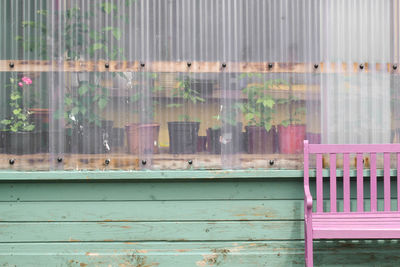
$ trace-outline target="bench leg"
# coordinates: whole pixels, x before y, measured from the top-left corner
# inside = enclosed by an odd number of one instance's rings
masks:
[[[305,222],[305,263],[306,267],[313,267],[313,246],[312,231],[311,226],[309,223],[308,226]]]

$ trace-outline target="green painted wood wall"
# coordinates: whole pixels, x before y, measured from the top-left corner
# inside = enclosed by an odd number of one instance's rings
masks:
[[[303,266],[303,181],[299,171],[283,171],[273,172],[255,171],[246,176],[246,171],[230,172],[183,171],[179,172],[160,172],[108,173],[107,178],[101,174],[56,172],[44,173],[0,173],[0,266],[215,266]],[[400,248],[400,243],[396,241],[326,241],[315,243],[315,256],[316,266],[400,266],[400,257],[397,252]]]

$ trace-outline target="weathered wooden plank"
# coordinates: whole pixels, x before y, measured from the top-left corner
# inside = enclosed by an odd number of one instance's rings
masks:
[[[259,220],[293,220],[302,218],[302,207],[303,203],[299,200],[222,200],[220,201],[129,201],[123,202],[119,201],[95,202],[0,202],[0,221],[16,222],[21,221],[41,222],[56,221],[142,221],[221,221],[225,220],[232,221]]]
[[[306,63],[284,62],[206,62],[194,61],[190,62],[190,68],[187,61],[175,61],[171,62],[165,61],[141,62],[137,61],[107,61],[103,60],[93,61],[63,61],[59,62],[55,61],[35,60],[0,60],[0,72],[137,72],[141,71],[152,72],[182,72],[205,73],[235,72],[242,73],[358,73],[362,72],[365,73],[372,72],[368,63],[363,63],[365,67],[361,71],[358,63],[349,64],[345,63]],[[391,63],[376,63],[373,71],[395,72],[391,67]],[[316,69],[315,64],[319,65]],[[225,63],[225,68],[222,64]]]
[[[19,244],[21,243],[0,244],[0,266],[39,266],[43,267],[64,266],[107,266],[133,266],[137,267],[164,266],[244,266],[304,266],[304,241],[277,241],[257,242],[151,242],[139,243],[135,242],[119,243],[54,243],[50,244],[42,243]],[[314,254],[315,266],[365,266],[367,262],[369,266],[398,266],[400,262],[400,257],[397,252],[400,248],[399,242],[393,241],[315,241],[314,246]]]
[[[8,223],[0,222],[0,242],[71,242],[82,241],[86,242],[117,241],[223,241],[238,240],[236,241],[264,240],[278,240],[303,239],[303,221],[261,221],[241,222],[237,222],[95,222],[69,222],[61,223],[57,222],[39,223]]]
[[[251,199],[303,199],[302,184],[302,179],[267,179],[264,181],[248,178],[243,181],[228,180],[184,181],[180,180],[172,181],[168,179],[156,181],[153,180],[137,182],[55,182],[48,183],[42,182],[26,182],[4,183],[0,184],[0,201],[109,201],[144,200],[220,200],[224,199],[228,200]]]
[[[120,221],[195,221],[217,221],[290,220],[301,220],[303,217],[303,204],[302,200],[223,200],[219,201],[139,201],[75,202],[0,202],[0,222],[97,222]],[[343,212],[343,200],[338,199],[338,211]],[[352,211],[356,210],[356,201],[354,198],[349,204],[349,209],[351,203]],[[383,199],[377,201],[379,210],[383,211]],[[368,211],[370,206],[370,200],[365,200],[365,204]],[[329,203],[329,199],[324,202],[325,209]],[[395,200],[392,200],[392,204],[396,204]]]

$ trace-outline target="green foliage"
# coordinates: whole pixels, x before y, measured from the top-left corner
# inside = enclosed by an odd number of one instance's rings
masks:
[[[110,60],[125,59],[123,51],[118,46],[112,47],[112,42],[121,41],[123,34],[122,28],[111,26],[100,28],[96,27],[92,28],[93,21],[99,19],[98,15],[102,13],[106,16],[110,17],[110,21],[115,19],[125,20],[125,16],[120,14],[125,12],[125,15],[128,10],[118,10],[118,6],[112,1],[104,1],[98,2],[93,1],[90,8],[86,11],[82,11],[77,5],[60,12],[55,10],[38,10],[34,21],[22,21],[22,26],[24,30],[22,35],[15,38],[22,46],[25,51],[33,52],[38,55],[43,59],[63,58],[65,60],[78,60],[83,59],[87,56],[98,58],[104,58]],[[64,98],[64,110],[56,111],[56,118],[64,117],[68,124],[76,124],[80,125],[86,122],[100,124],[100,119],[97,114],[107,106],[109,99],[107,89],[100,85],[101,78],[101,74],[96,72],[88,81],[79,81],[79,74],[75,74],[78,79],[79,86],[75,94],[75,88],[67,88]],[[63,23],[63,27],[57,27],[52,30],[48,29],[47,16],[55,16],[56,14]],[[49,40],[55,46],[61,49],[52,50],[48,45]],[[112,73],[113,78],[117,75],[124,77],[123,73]],[[126,6],[133,4],[135,0],[126,1]],[[122,25],[125,23],[117,23],[114,25]],[[55,54],[48,54],[51,52]]]
[[[172,95],[173,96],[175,100],[179,100],[179,98],[183,99],[184,104],[188,104],[190,102],[194,104],[198,103],[199,102],[205,102],[205,99],[200,96],[200,92],[192,88],[193,83],[193,79],[191,77],[187,76],[186,77],[178,81],[178,88],[174,88]],[[195,121],[199,121],[199,119],[189,117],[191,116],[187,114],[182,114],[178,116],[178,120],[187,122],[191,120]],[[172,108],[176,108],[181,107],[184,105],[180,103],[172,103],[167,105],[167,107]]]
[[[287,119],[283,120],[280,124],[286,127],[289,125],[291,125],[302,122],[301,121],[301,116],[305,114],[306,110],[305,107],[301,106],[299,107],[295,107],[296,103],[298,103],[299,99],[293,95],[292,90],[292,86],[293,85],[289,84],[289,93],[287,97],[285,98],[278,99],[277,102],[279,104],[287,104],[288,106],[288,114]]]
[[[153,94],[156,92],[164,90],[159,86],[155,86],[155,81],[159,76],[155,73],[140,72],[136,73],[132,73],[132,77],[129,82],[130,86],[130,90],[132,91],[129,101],[133,103],[135,108],[132,112],[140,113],[141,117],[141,121],[144,123],[149,123],[153,122],[155,112],[158,102],[153,99]]]
[[[221,105],[219,114],[218,114],[212,117],[220,123],[217,125],[213,126],[213,129],[219,129],[223,125],[237,126],[238,120],[237,122],[238,113],[241,104],[238,102],[236,102],[231,105],[227,106]]]
[[[15,132],[27,132],[35,130],[35,124],[29,123],[28,118],[28,113],[22,106],[22,87],[19,86],[18,83],[22,83],[22,80],[18,80],[17,78],[10,78],[10,84],[6,85],[6,88],[11,88],[9,104],[11,108],[11,116],[7,119],[0,121],[0,124],[4,125],[8,131]],[[26,86],[28,85],[23,85]]]
[[[256,126],[264,127],[268,131],[273,127],[271,122],[273,113],[275,113],[276,100],[271,96],[271,90],[278,87],[282,85],[289,85],[286,81],[279,79],[270,79],[265,81],[261,74],[242,74],[241,78],[247,77],[251,78],[256,77],[258,81],[255,83],[250,83],[243,91],[248,97],[247,103],[239,103],[236,105],[242,112],[245,118],[245,119],[249,121],[249,125]]]

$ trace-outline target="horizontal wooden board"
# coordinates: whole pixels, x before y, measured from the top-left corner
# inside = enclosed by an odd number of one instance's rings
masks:
[[[21,244],[17,243],[5,244],[0,244],[0,266],[33,266],[50,267],[57,266],[88,267],[95,266],[106,267],[113,266],[126,267],[131,266],[139,267],[162,266],[192,266],[196,267],[207,266],[245,267],[276,266],[304,266],[304,241],[270,241],[266,242],[153,242],[139,243],[135,242],[117,243],[82,243],[78,242],[66,243],[54,243],[50,244],[40,243]],[[376,266],[391,267],[400,265],[400,257],[397,252],[400,248],[399,241],[358,241],[320,242],[316,241],[314,245],[314,256],[315,266]]]
[[[56,221],[142,221],[225,221],[262,220],[293,220],[302,218],[302,214],[303,200],[225,200],[223,201],[137,201],[123,202],[119,201],[95,202],[0,202],[0,221],[16,222],[21,221],[41,222]]]
[[[153,180],[137,182],[93,182],[89,181],[79,182],[24,182],[0,183],[0,201],[113,201],[140,200],[213,200],[254,199],[303,199],[302,179],[295,178],[291,179],[267,179],[263,182],[259,180],[254,180],[247,178],[244,182],[226,180],[186,181],[177,181],[165,180],[153,181]]]
[[[0,202],[0,222],[91,222],[126,221],[135,222],[156,221],[224,221],[299,220],[303,220],[303,200],[221,200],[219,201],[137,201],[75,202]],[[383,211],[384,207],[383,203],[383,199],[378,199],[378,210]],[[343,211],[343,201],[338,199],[337,203],[338,211]],[[356,212],[356,200],[351,200],[351,210]],[[370,200],[364,200],[365,210],[369,210],[370,204]],[[328,211],[330,206],[329,201],[324,201],[324,210]],[[391,206],[394,211],[397,207],[396,200],[392,200]]]
[[[367,73],[372,71],[397,73],[391,68],[392,64],[388,63],[377,63],[372,65],[364,62],[356,63],[322,63],[318,62],[312,63],[280,62],[214,62],[194,61],[190,62],[190,68],[187,61],[154,61],[150,62],[128,61],[106,61],[102,60],[96,61],[65,61],[61,62],[41,60],[0,60],[0,72],[167,72],[212,73],[234,72],[241,73]],[[364,64],[363,69],[359,68],[360,64]],[[314,67],[317,63],[317,68]]]
[[[303,221],[252,221],[250,222],[95,222],[70,222],[60,223],[62,222],[34,223],[30,222],[24,223],[10,223],[0,222],[0,242],[73,242],[80,241],[84,242],[107,241],[128,241],[132,242],[139,241],[226,241],[235,240],[239,241],[262,240],[282,240],[303,239]]]

